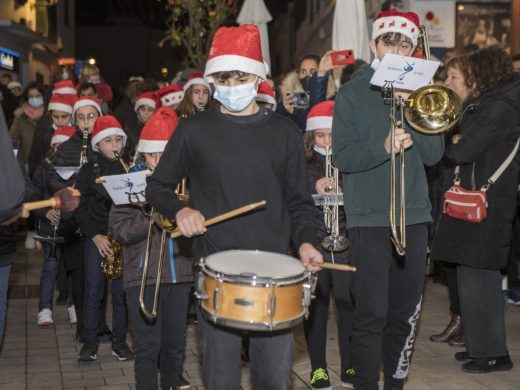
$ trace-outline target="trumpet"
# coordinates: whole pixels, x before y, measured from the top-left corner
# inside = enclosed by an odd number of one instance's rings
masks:
[[[328,233],[331,233],[323,239],[321,244],[324,249],[333,252],[340,252],[346,250],[349,245],[348,239],[346,237],[339,235],[339,205],[337,201],[334,201],[332,205],[328,204],[326,199],[323,208],[325,225]],[[326,156],[326,163],[325,174],[327,178],[331,178],[334,182],[333,186],[328,186],[324,191],[337,194],[339,190],[339,172],[337,168],[332,165],[332,155],[331,148],[328,146]]]
[[[391,238],[398,254],[402,257],[406,252],[406,216],[405,209],[406,205],[405,198],[405,151],[402,143],[396,152],[394,148],[395,144],[395,129],[404,125],[404,119],[414,130],[428,135],[437,134],[451,129],[459,120],[462,110],[462,102],[459,96],[453,91],[443,86],[431,84],[420,88],[410,94],[406,100],[396,96],[392,82],[387,82],[383,88],[383,95],[386,101],[390,101],[390,119],[391,123],[390,136],[391,145],[390,172],[390,209],[389,213]],[[422,50],[424,59],[430,59],[430,50],[426,28],[420,25],[419,31],[418,48]],[[400,174],[399,193],[397,192],[396,175],[397,156],[399,156],[400,164]],[[399,232],[397,227],[396,204],[398,195],[400,199],[399,222]]]

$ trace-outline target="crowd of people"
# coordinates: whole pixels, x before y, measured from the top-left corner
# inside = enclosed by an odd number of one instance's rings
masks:
[[[449,287],[451,321],[441,333],[430,336],[430,340],[464,348],[453,356],[469,374],[512,369],[506,341],[502,273],[508,274],[508,303],[520,305],[518,266],[520,241],[518,140],[520,136],[520,58],[498,48],[451,50],[433,81],[454,91],[462,102],[461,119],[445,134],[427,135],[397,121],[390,135],[390,106],[370,81],[386,53],[413,56],[418,47],[419,21],[415,13],[392,10],[380,13],[374,21],[370,46],[375,59],[370,65],[358,60],[347,67],[333,64],[331,50],[321,57],[308,54],[276,86],[262,58],[259,29],[252,24],[218,29],[204,70],[183,71],[171,84],[132,76],[119,102],[96,65],[86,65],[77,79],[71,68],[60,67],[50,89],[34,81],[23,86],[8,74],[2,75],[0,128],[9,129],[11,140],[0,141],[7,150],[13,145],[16,154],[0,153],[13,190],[3,200],[0,253],[0,341],[3,337],[9,274],[16,257],[16,220],[21,202],[59,197],[64,207],[35,210],[27,220],[26,248],[41,250],[42,262],[37,326],[53,326],[54,304],[66,304],[70,322],[76,326],[75,338],[82,346],[77,358],[80,362],[95,362],[100,341],[112,342],[112,355],[120,361],[133,359],[138,389],[191,389],[182,372],[189,311],[196,312],[205,389],[239,389],[241,360],[249,361],[254,389],[289,389],[293,347],[291,329],[268,332],[242,331],[213,323],[193,301],[197,260],[230,249],[267,251],[297,256],[305,269],[316,274],[315,291],[303,326],[311,363],[310,383],[313,389],[331,389],[326,357],[327,323],[331,295],[336,305],[342,386],[359,390],[377,389],[382,364],[385,390],[405,388],[422,300],[427,260],[437,262],[437,278]],[[391,157],[401,151],[407,157],[404,178],[406,254],[394,248],[389,219]],[[487,194],[487,217],[477,223],[449,215],[444,206],[444,193],[454,185]],[[101,177],[148,170],[145,204],[114,205]],[[266,207],[210,228],[205,226],[207,218],[259,199],[267,199]],[[333,224],[325,211],[312,199],[336,192],[344,195]],[[113,279],[103,271],[102,262],[117,255],[115,242],[122,246],[123,274]],[[165,235],[152,216],[158,213],[176,224],[183,236],[175,239]],[[163,266],[155,319],[141,309],[152,306],[157,268]],[[323,244],[335,222],[344,245],[332,249]],[[320,268],[323,261],[355,266],[355,273]],[[111,328],[105,318],[109,281],[112,304]],[[143,262],[150,261],[150,271],[143,279]],[[406,100],[407,91],[395,92]]]

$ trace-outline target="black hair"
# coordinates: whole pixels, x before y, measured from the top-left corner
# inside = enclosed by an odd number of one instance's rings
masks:
[[[46,94],[46,90],[44,86],[40,83],[35,81],[31,81],[33,82],[29,82],[23,92],[23,101],[27,102],[28,100],[28,94],[31,89],[36,89],[43,95],[41,96],[45,98]]]
[[[298,63],[298,68],[299,70],[301,66],[304,61],[308,60],[312,60],[316,62],[319,65],[321,59],[318,55],[314,54],[307,54],[300,58],[300,59]]]
[[[95,85],[89,82],[83,82],[79,85],[78,92],[80,95],[81,93],[81,92],[86,90],[91,89],[96,93],[96,89]]]

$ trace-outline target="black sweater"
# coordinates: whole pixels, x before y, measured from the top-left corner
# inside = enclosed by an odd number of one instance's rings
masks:
[[[314,206],[308,185],[302,139],[298,129],[293,122],[275,113],[263,109],[257,114],[249,118],[228,116],[219,112],[221,107],[217,106],[197,115],[181,121],[174,135],[167,145],[159,164],[154,173],[148,180],[146,195],[148,202],[167,217],[173,219],[178,211],[185,206],[172,194],[174,189],[184,176],[188,176],[190,188],[190,207],[200,211],[207,219],[244,205],[264,199],[268,202],[265,207],[210,227],[206,233],[194,240],[195,256],[201,256],[228,249],[256,249],[284,253],[289,252],[291,239],[296,248],[305,242],[312,243],[315,235]]]
[[[76,218],[82,232],[86,237],[91,239],[98,234],[106,235],[108,232],[108,218],[110,209],[112,202],[107,192],[102,184],[95,184],[96,178],[110,175],[123,174],[124,170],[120,163],[116,160],[112,160],[105,157],[102,153],[94,152],[92,159],[80,169],[76,183],[76,187],[81,194],[79,207],[76,210]]]

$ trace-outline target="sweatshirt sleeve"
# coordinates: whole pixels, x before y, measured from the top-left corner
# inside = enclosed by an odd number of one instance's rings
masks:
[[[431,135],[423,134],[414,130],[409,131],[412,135],[413,143],[413,147],[416,147],[423,162],[427,166],[432,166],[439,162],[443,156],[445,143],[444,136],[441,132],[441,134]]]
[[[390,156],[384,148],[384,144],[386,136],[380,137],[376,137],[370,129],[360,128],[356,116],[356,104],[358,104],[353,97],[349,96],[346,89],[342,88],[336,98],[332,128],[333,142],[333,160],[334,164],[340,171],[349,173],[369,170],[379,165],[388,160]]]
[[[311,243],[315,242],[316,228],[314,214],[314,204],[311,195],[306,167],[303,144],[299,135],[296,133],[289,147],[286,172],[286,183],[288,207],[291,218],[291,224],[292,240],[297,249],[304,243]]]
[[[112,205],[109,216],[109,227],[116,241],[123,245],[134,245],[147,239],[150,219],[142,212],[134,206],[116,206]]]
[[[186,129],[182,121],[179,126],[166,146],[165,150],[153,174],[147,178],[146,199],[149,204],[166,217],[173,220],[178,211],[187,206],[174,195],[175,189],[184,177],[188,175],[188,156],[191,154],[187,135],[190,129]]]

